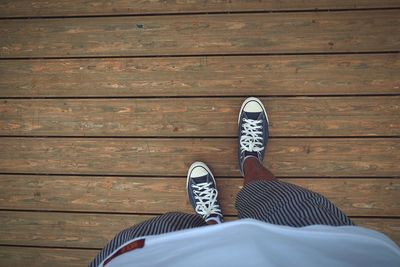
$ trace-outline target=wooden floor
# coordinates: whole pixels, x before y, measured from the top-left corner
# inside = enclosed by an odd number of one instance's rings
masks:
[[[235,220],[234,198],[242,184],[236,161],[236,139],[237,115],[242,101],[248,96],[259,96],[266,105],[271,123],[270,138],[265,163],[279,178],[324,194],[352,218],[357,224],[382,231],[400,244],[400,0],[338,0],[222,1],[218,0],[154,1],[4,0],[0,5],[0,266],[83,266],[121,229],[168,211],[192,212],[185,193],[185,177],[188,166],[197,159],[208,163],[216,175],[224,213],[229,220]]]

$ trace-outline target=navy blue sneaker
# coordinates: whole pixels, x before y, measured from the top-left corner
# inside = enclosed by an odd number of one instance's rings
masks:
[[[269,134],[268,129],[269,123],[267,114],[265,108],[260,100],[254,97],[249,97],[243,103],[239,114],[238,123],[238,155],[240,172],[244,176],[243,166],[245,158],[250,156],[254,156],[261,162],[263,161]]]
[[[213,175],[207,165],[202,162],[194,162],[189,169],[187,177],[187,189],[188,195],[190,202],[196,213],[200,215],[205,221],[213,220],[219,223],[223,223],[223,216],[220,207],[218,199],[218,192],[216,187],[216,183]]]

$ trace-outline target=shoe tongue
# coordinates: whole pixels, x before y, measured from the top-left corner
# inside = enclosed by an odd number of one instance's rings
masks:
[[[259,119],[260,112],[246,112],[246,115],[248,119],[257,120]]]
[[[203,183],[207,182],[208,178],[207,180],[207,175],[199,177],[193,177],[191,178],[197,182],[195,183]]]

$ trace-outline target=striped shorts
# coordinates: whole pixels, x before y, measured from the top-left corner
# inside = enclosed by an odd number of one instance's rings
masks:
[[[295,185],[276,180],[270,181],[257,181],[246,185],[238,194],[236,200],[236,207],[239,219],[250,218],[273,224],[295,227],[300,227],[317,224],[337,226],[353,225],[352,221],[342,212],[326,198],[319,194]],[[126,229],[117,234],[100,252],[88,266],[93,267],[97,266],[115,250],[123,244],[138,237],[161,234],[180,230],[206,226],[206,222],[199,216],[195,214],[189,214],[177,212],[171,212],[151,219]]]

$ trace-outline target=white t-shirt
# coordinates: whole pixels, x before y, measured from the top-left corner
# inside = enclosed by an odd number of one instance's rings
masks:
[[[245,219],[232,222],[179,231],[155,236],[141,237],[136,240],[145,239],[144,246],[127,252],[113,258],[105,265],[106,267],[159,266],[165,267],[172,266],[176,267],[243,266],[247,267],[256,266],[274,266],[336,267],[359,266],[400,267],[400,249],[396,244],[383,234],[366,228],[354,226],[346,226],[336,227],[332,226],[316,225],[298,228],[270,224],[250,219]],[[135,240],[125,243],[121,248],[131,242]]]

